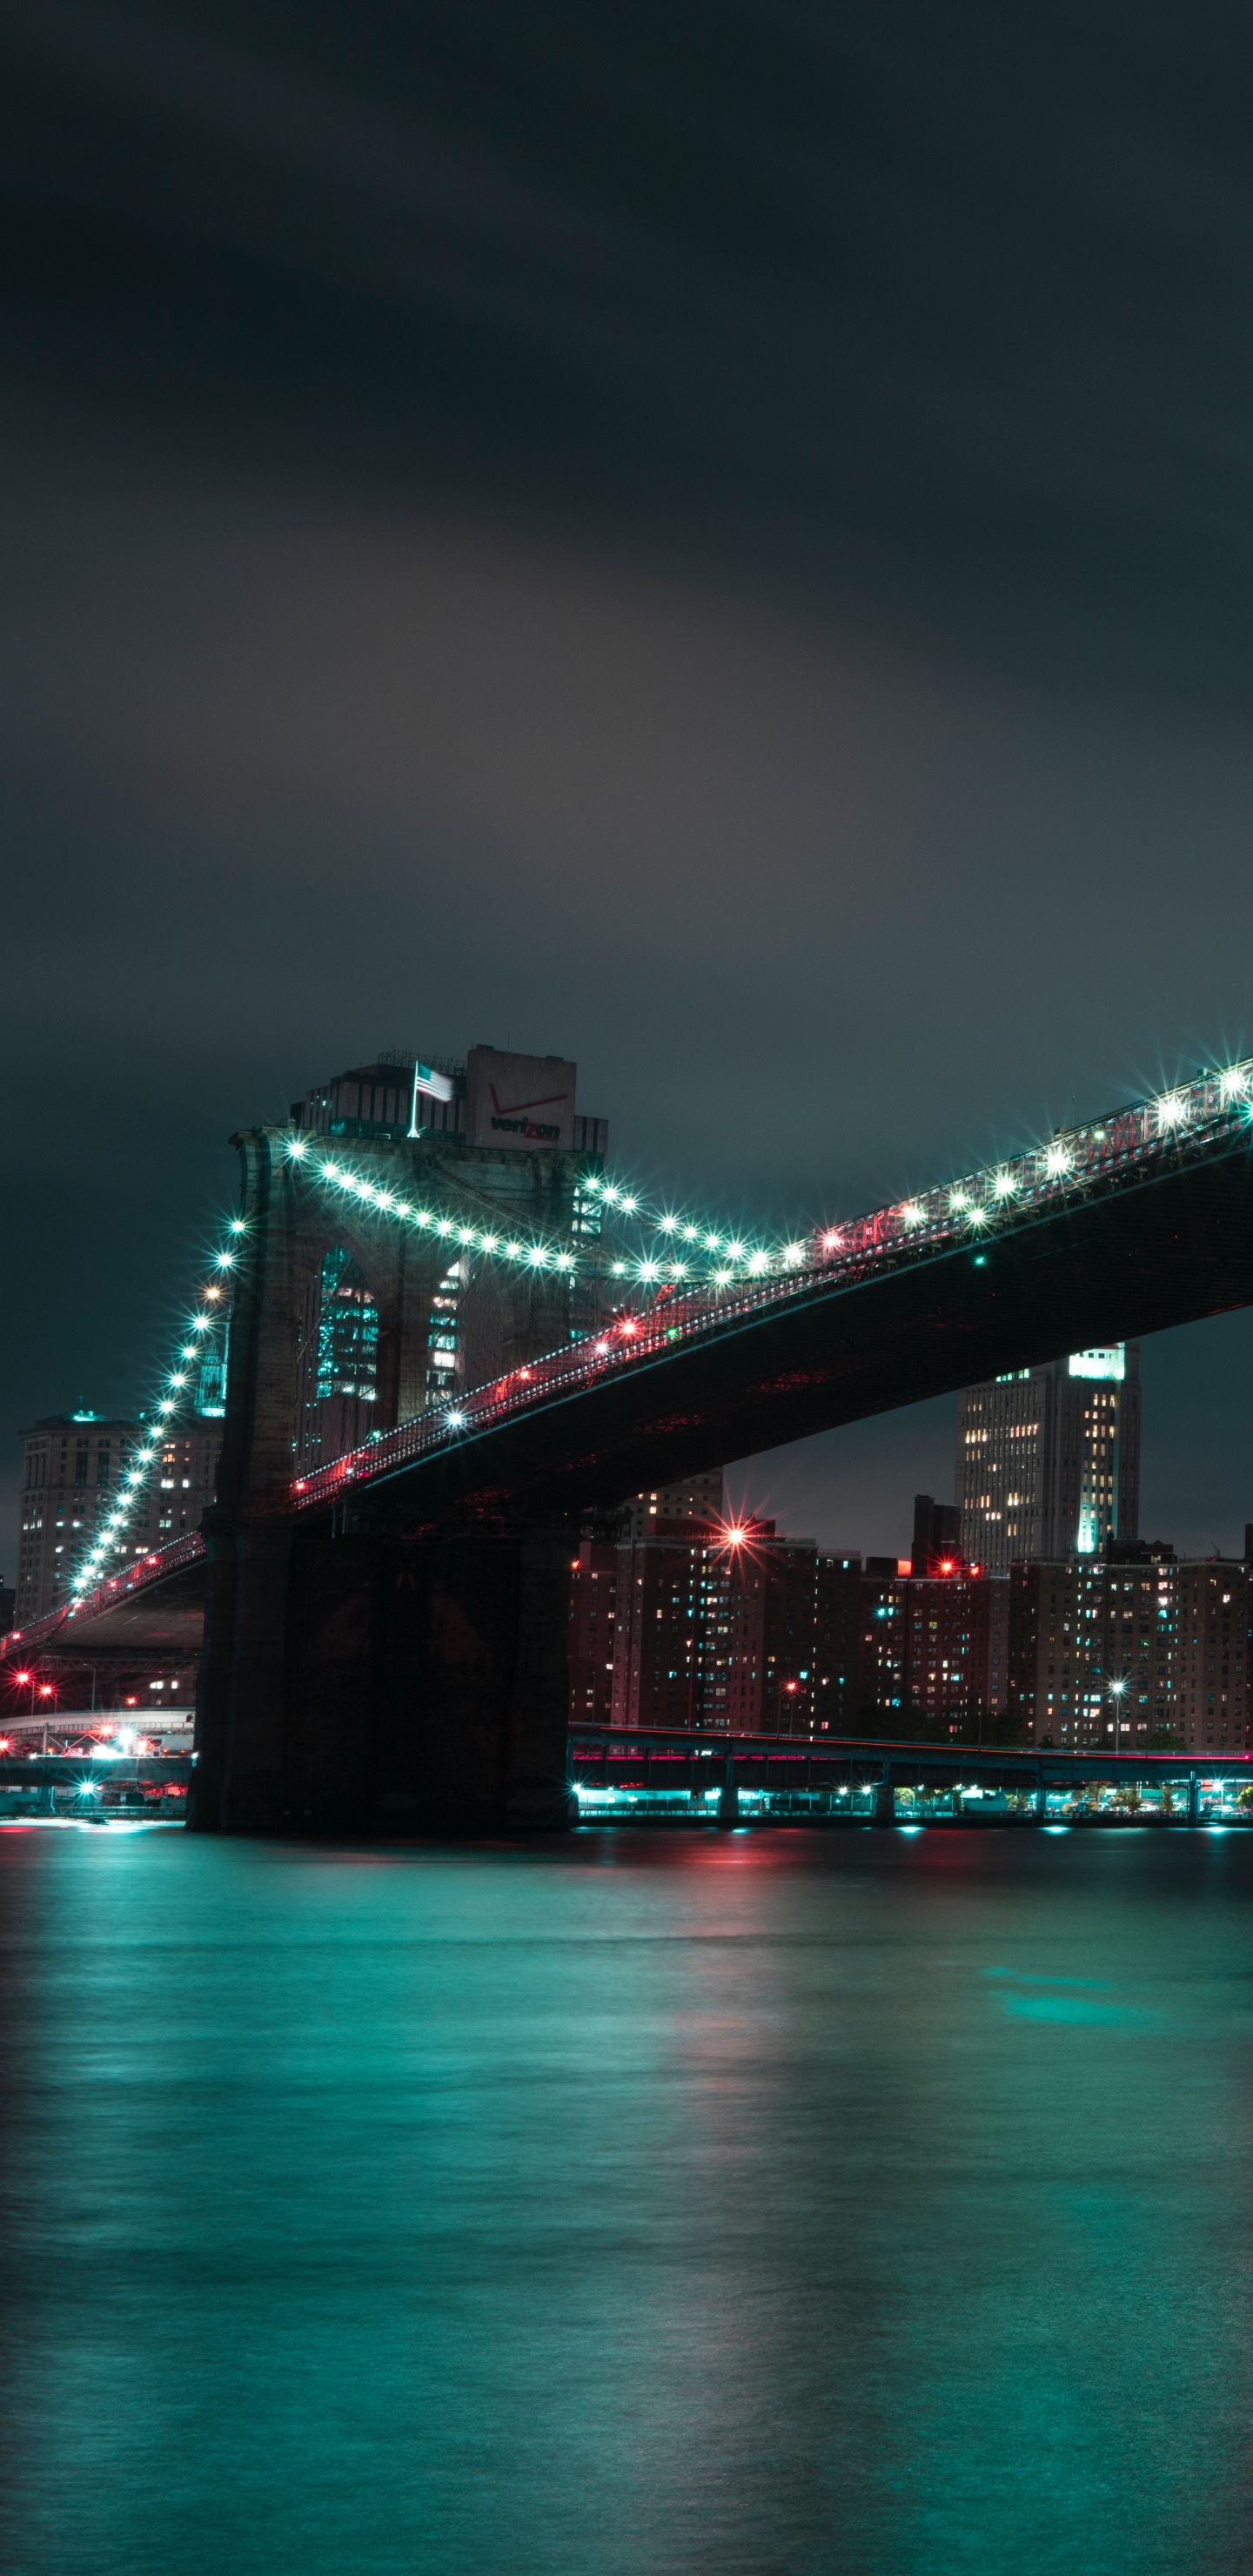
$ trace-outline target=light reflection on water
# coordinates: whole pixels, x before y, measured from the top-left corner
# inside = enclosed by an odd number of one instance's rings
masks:
[[[341,1853],[136,1836],[6,1834],[0,1844],[6,2108],[5,2562],[21,2576],[367,2576],[636,2576],[636,2571],[1048,2571],[1243,2571],[1251,2552],[1246,2486],[1253,2181],[1248,2125],[1250,1839],[1086,1834],[977,1834],[587,1833],[560,1847]]]

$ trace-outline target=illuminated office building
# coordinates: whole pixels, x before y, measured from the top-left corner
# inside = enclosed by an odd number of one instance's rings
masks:
[[[159,1436],[141,1421],[80,1412],[43,1418],[20,1433],[24,1454],[19,1513],[19,1551],[15,1624],[20,1628],[69,1602],[72,1577],[85,1557],[95,1552],[98,1533],[110,1518],[135,1451],[151,1442],[159,1450],[143,1487],[127,1511],[125,1529],[112,1552],[116,1568],[198,1528],[204,1507],[213,1500],[223,1430],[220,1414],[196,1412],[163,1421]]]
[[[959,1408],[956,1484],[962,1555],[989,1573],[1006,1574],[1015,1561],[1097,1555],[1112,1541],[1134,1541],[1139,1531],[1140,1394],[1137,1345],[1120,1344],[1081,1352],[965,1389]]]

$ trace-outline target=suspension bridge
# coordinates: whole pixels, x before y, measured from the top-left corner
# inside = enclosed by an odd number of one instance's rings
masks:
[[[275,1126],[241,1134],[242,1200],[188,1314],[151,1415],[155,1432],[76,1575],[68,1608],[22,1633],[21,1653],[106,1651],[147,1634],[181,1648],[203,1637],[194,1823],[205,1830],[409,1830],[558,1822],[567,1799],[565,1653],[571,1537],[582,1517],[640,1490],[1087,1345],[1130,1338],[1253,1302],[1253,1061],[1225,1066],[868,1214],[776,1240],[647,1200],[589,1156],[511,1225],[475,1203],[472,1181],[433,1190],[431,1163],[404,1133],[338,1139]],[[301,1373],[316,1282],[332,1250],[355,1265],[377,1329],[381,1425],[331,1455],[300,1456]],[[230,1328],[219,1495],[200,1532],[127,1562],[128,1517],[193,1371]],[[477,1346],[509,1363],[431,1393],[431,1294],[447,1284],[479,1321]]]

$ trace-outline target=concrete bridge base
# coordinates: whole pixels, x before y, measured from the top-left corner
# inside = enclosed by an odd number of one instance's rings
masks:
[[[573,1818],[567,1761],[570,1534],[563,1528],[417,1539],[385,1531],[308,1529],[279,1518],[237,1522],[222,1509],[205,1517],[210,1564],[190,1825],[199,1832],[289,1836],[478,1835],[563,1830]]]

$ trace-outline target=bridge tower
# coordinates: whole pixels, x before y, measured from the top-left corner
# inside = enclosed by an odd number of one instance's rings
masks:
[[[564,1280],[472,1265],[452,1234],[418,1235],[333,1192],[319,1169],[324,1144],[379,1186],[462,1223],[551,1238],[594,1222],[581,1183],[604,1162],[605,1123],[577,1115],[574,1065],[480,1048],[446,1072],[389,1059],[335,1078],[294,1105],[291,1124],[240,1133],[245,1227],[231,1327],[229,1380],[217,1499],[204,1518],[208,1571],[192,1823],[197,1830],[253,1833],[487,1831],[564,1823],[570,1527],[483,1512],[414,1529],[375,1505],[292,1516],[292,1475],[452,1398],[461,1388],[552,1350],[590,1322]]]

